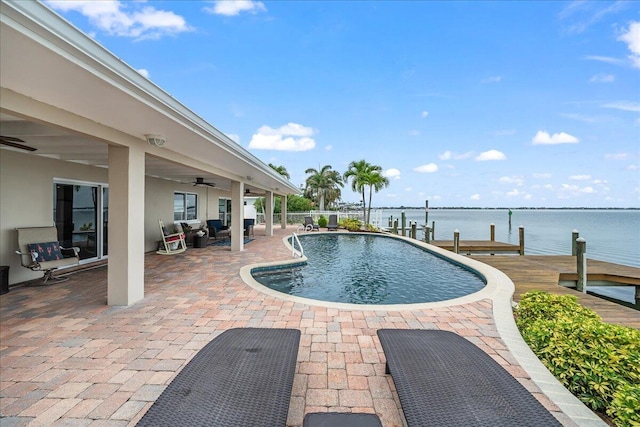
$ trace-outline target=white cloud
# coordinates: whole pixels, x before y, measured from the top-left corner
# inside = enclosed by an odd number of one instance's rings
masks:
[[[592,76],[589,81],[589,82],[594,83],[611,83],[615,81],[615,76],[611,74],[598,74],[593,76]]]
[[[629,159],[630,157],[629,153],[608,153],[604,155],[605,159],[614,160],[622,160]]]
[[[572,143],[577,143],[580,141],[575,137],[564,132],[556,133],[552,135],[545,131],[538,131],[532,140],[533,145],[550,145]]]
[[[438,166],[434,163],[430,163],[428,164],[422,165],[413,169],[415,171],[421,173],[433,173],[438,171]]]
[[[602,105],[602,108],[618,109],[619,110],[635,112],[640,112],[640,103],[636,102],[626,101],[615,101],[617,102],[612,102]]]
[[[510,184],[514,184],[519,186],[523,186],[524,180],[522,176],[502,176],[504,177],[500,177],[498,181],[501,183]]]
[[[461,160],[469,158],[473,155],[473,152],[470,152],[459,154],[446,150],[445,152],[437,156],[441,160]]]
[[[416,130],[409,130],[408,133],[409,136],[418,136],[420,135],[420,131]]]
[[[518,189],[515,189],[506,193],[507,196],[512,197],[518,196],[522,194]]]
[[[575,175],[569,176],[569,179],[572,180],[589,180],[591,179],[591,175],[586,174],[584,175]]]
[[[423,119],[428,117],[429,113],[428,111],[422,111],[421,116]]]
[[[469,198],[472,200],[480,200],[480,194],[474,194]]]
[[[626,43],[628,48],[631,52],[628,58],[632,61],[632,66],[636,68],[640,68],[640,22],[635,21],[631,22],[627,31],[618,37],[618,40],[622,41]]]
[[[312,128],[294,123],[289,123],[276,129],[265,125],[259,128],[257,132],[253,135],[249,145],[249,149],[260,149],[286,151],[308,151],[315,147],[315,141],[312,137],[315,132]]]
[[[150,75],[148,70],[146,69],[139,69],[136,71],[144,77],[148,79],[150,78]]]
[[[393,168],[389,168],[391,169],[388,169],[383,172],[383,176],[392,179],[400,179],[401,177],[401,172],[397,169]]]
[[[410,192],[412,191],[412,187],[406,187],[405,190],[406,192]]]
[[[263,12],[267,10],[264,4],[260,1],[244,0],[218,0],[213,2],[214,3],[213,7],[205,7],[204,10],[209,13],[230,16],[236,16],[243,12],[248,12],[254,14],[259,12]]]
[[[550,173],[533,173],[532,176],[537,179],[548,179],[552,177],[552,174]]]
[[[500,83],[503,77],[498,75],[499,76],[492,76],[484,79],[483,78],[482,83],[488,84],[487,83]]]
[[[237,134],[226,134],[230,139],[237,143],[240,143],[240,136]]]
[[[333,150],[333,146],[331,145],[326,145],[325,148],[326,151],[331,151]]]
[[[63,12],[76,11],[87,17],[92,25],[110,34],[119,36],[130,37],[140,40],[145,39],[158,39],[165,35],[172,35],[191,30],[183,17],[170,11],[158,10],[141,2],[121,2],[117,0],[101,1],[82,1],[78,0],[50,1],[45,2],[54,9]]]
[[[621,60],[616,58],[610,57],[591,55],[592,56],[588,56],[584,57],[584,59],[607,63],[615,65],[621,65],[625,62]]]
[[[554,188],[552,184],[546,184],[542,187],[548,190],[553,190],[553,188]]]
[[[481,153],[473,159],[479,161],[487,161],[502,160],[506,160],[506,155],[503,153],[497,150],[490,150]]]

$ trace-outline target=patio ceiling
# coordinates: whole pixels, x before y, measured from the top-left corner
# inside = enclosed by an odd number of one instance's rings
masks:
[[[0,145],[0,149],[7,150],[72,162],[107,168],[108,164],[108,144],[86,136],[74,133],[51,126],[26,120],[4,113],[0,113],[0,135],[18,138],[24,141],[23,145],[36,149],[36,151],[30,152],[21,149]],[[215,184],[215,187],[224,190],[229,190],[231,183],[229,179],[201,170],[148,154],[145,160],[145,174],[151,176],[187,184],[195,182],[197,178],[203,178],[205,182]],[[245,184],[252,194],[257,194],[264,191],[250,184]]]
[[[0,26],[0,84],[2,92],[0,99],[0,135],[23,139],[27,145],[37,149],[33,154],[103,167],[108,167],[108,145],[123,145],[143,147],[146,153],[146,174],[189,184],[200,177],[222,189],[230,189],[232,181],[241,181],[253,193],[268,190],[281,194],[297,194],[298,188],[271,169],[263,162],[142,75],[39,2],[3,2]],[[146,134],[160,134],[167,140],[163,147],[154,147],[146,143]]]

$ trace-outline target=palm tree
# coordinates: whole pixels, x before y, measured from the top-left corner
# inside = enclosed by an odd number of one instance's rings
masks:
[[[363,159],[359,161],[353,161],[348,165],[348,169],[343,176],[345,181],[347,181],[351,178],[352,189],[354,192],[361,193],[362,197],[363,215],[363,220],[366,220],[366,211],[365,188],[365,177],[369,174],[371,165]]]
[[[271,163],[269,163],[268,166],[269,166],[273,169],[279,174],[283,176],[288,179],[290,179],[290,176],[285,166],[277,166]]]
[[[383,188],[387,187],[390,183],[388,178],[383,176],[379,170],[369,175],[368,185],[369,187],[369,198],[367,220],[367,224],[370,223],[371,203],[373,189],[376,193]]]
[[[353,161],[349,164],[348,169],[344,175],[345,181],[351,178],[352,186],[352,190],[362,194],[363,216],[365,224],[370,224],[370,219],[371,204],[373,189],[377,192],[381,189],[389,185],[389,180],[382,175],[382,167],[377,165],[373,165],[363,160],[357,161]],[[369,196],[368,211],[365,197],[365,188],[369,186]]]
[[[338,199],[340,195],[339,188],[344,185],[341,175],[336,171],[334,171],[330,165],[325,165],[319,170],[312,168],[308,168],[304,173],[311,175],[307,177],[306,184],[305,196],[317,200],[320,212],[325,210],[325,200],[327,200],[331,203]]]

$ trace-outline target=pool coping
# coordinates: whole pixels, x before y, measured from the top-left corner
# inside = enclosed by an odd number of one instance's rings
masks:
[[[256,281],[251,274],[252,269],[291,265],[306,262],[307,257],[303,255],[297,258],[263,263],[248,264],[240,268],[240,276],[244,283],[257,291],[282,300],[314,306],[347,310],[374,310],[396,311],[430,309],[460,305],[487,299],[492,300],[492,310],[497,332],[511,354],[545,395],[561,409],[563,413],[579,426],[608,426],[601,419],[561,384],[540,361],[523,339],[516,325],[512,309],[512,296],[516,288],[510,278],[503,272],[486,264],[414,239],[389,233],[383,233],[385,236],[398,239],[419,247],[472,269],[479,273],[486,281],[486,286],[479,291],[465,296],[445,301],[412,304],[364,305],[322,301],[284,294],[269,288]],[[353,234],[353,232],[313,232],[313,234]],[[287,235],[282,240],[284,245],[293,250],[288,240],[291,235]]]

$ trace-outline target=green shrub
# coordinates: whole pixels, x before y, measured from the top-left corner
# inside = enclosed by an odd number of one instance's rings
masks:
[[[327,218],[323,215],[320,215],[319,219],[318,220],[318,226],[322,228],[326,228],[328,223],[328,222]]]
[[[362,225],[362,222],[356,219],[348,218],[344,218],[339,221],[339,227],[346,229],[349,231],[359,231]]]
[[[517,324],[525,340],[542,362],[558,379],[563,385],[593,410],[606,411],[618,426],[640,426],[640,411],[636,408],[640,391],[640,330],[604,323],[596,313],[579,305],[575,296],[567,295],[553,295],[537,291],[524,294],[515,313]]]

